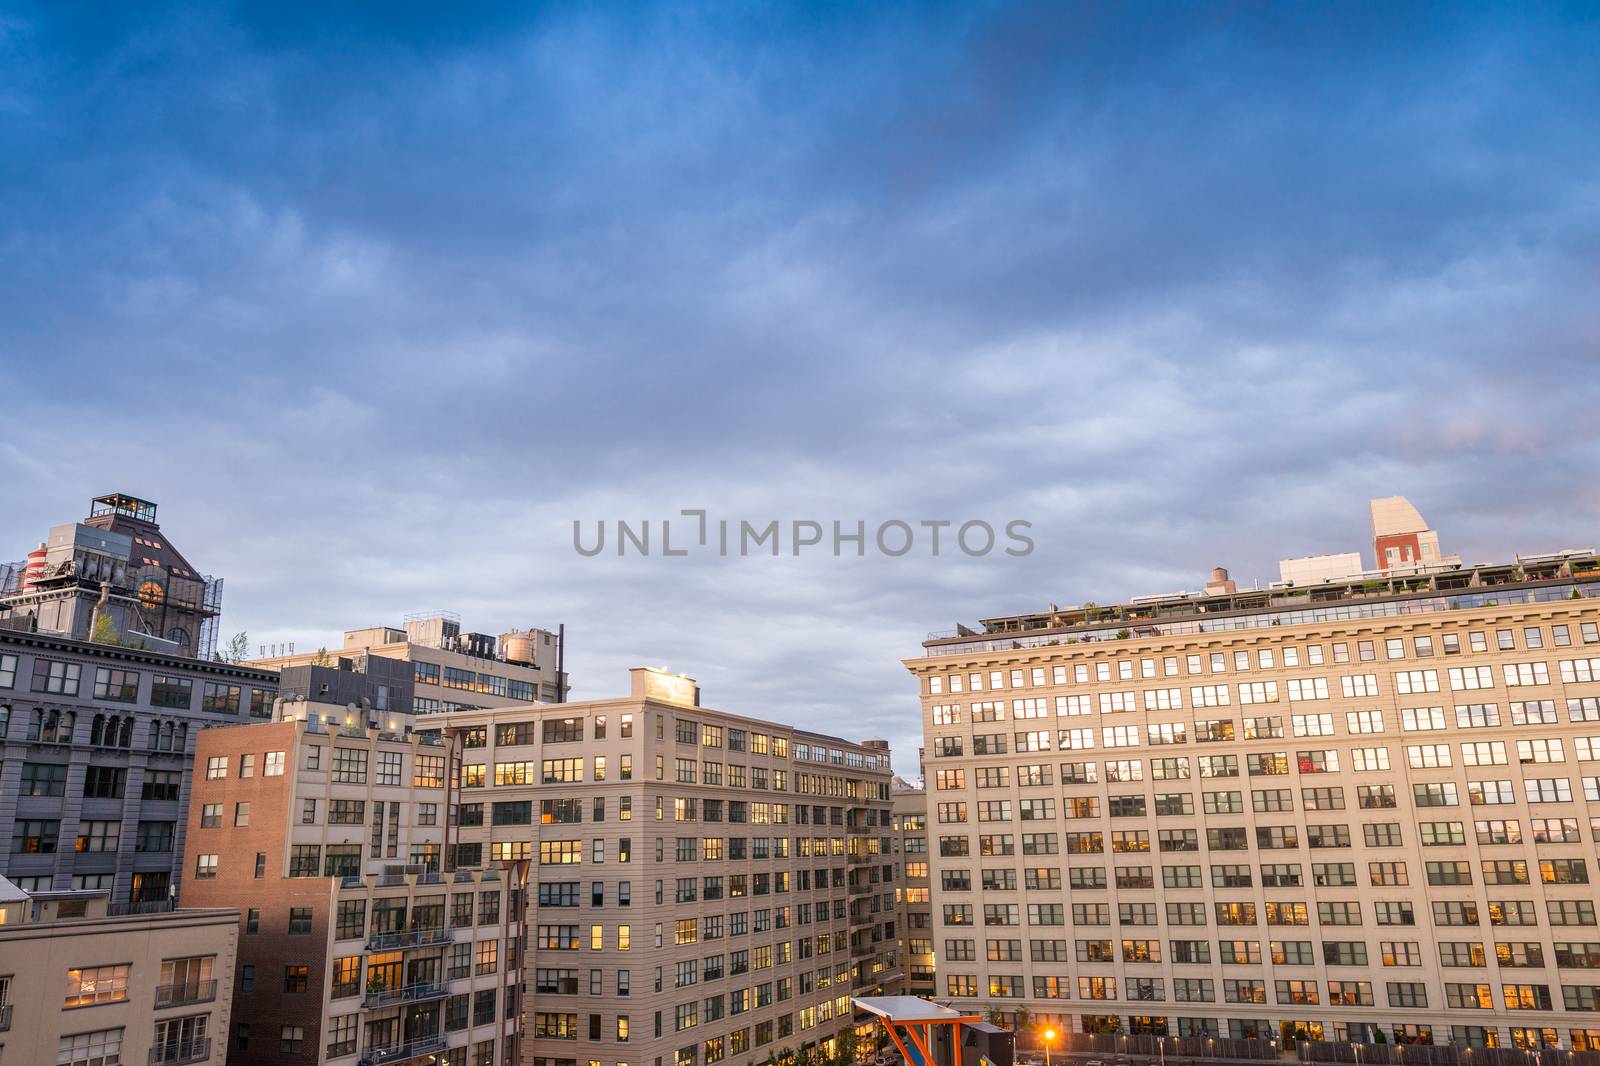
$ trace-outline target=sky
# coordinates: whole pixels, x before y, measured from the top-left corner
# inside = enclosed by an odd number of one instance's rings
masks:
[[[841,735],[889,738],[898,771],[916,775],[917,688],[902,664],[931,632],[1042,607],[1199,588],[1214,564],[1245,582],[1274,579],[1280,557],[1369,548],[1366,500],[1403,493],[1469,562],[1599,543],[1600,241],[1600,13],[1591,5],[1036,4],[80,5],[0,5],[0,558],[17,558],[105,491],[155,499],[165,531],[199,569],[226,577],[223,634],[336,648],[342,630],[450,609],[473,631],[566,624],[575,699],[623,694],[630,665],[658,665],[699,678],[707,705]],[[854,556],[579,555],[572,523],[661,521],[698,507],[716,521],[1030,521],[1032,554]]]

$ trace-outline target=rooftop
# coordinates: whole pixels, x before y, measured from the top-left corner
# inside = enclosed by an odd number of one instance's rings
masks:
[[[1457,563],[1367,573],[1305,585],[1279,582],[1267,588],[1214,593],[1186,592],[1136,598],[1123,604],[1052,607],[1048,611],[982,619],[977,629],[959,625],[955,631],[929,633],[919,658],[1150,636],[1214,632],[1332,620],[1461,610],[1496,605],[1600,597],[1600,557],[1593,548],[1516,557],[1514,562],[1465,566]]]

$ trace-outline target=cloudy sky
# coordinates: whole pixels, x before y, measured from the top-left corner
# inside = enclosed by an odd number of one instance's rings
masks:
[[[1278,557],[1362,547],[1369,496],[1406,493],[1469,561],[1596,543],[1600,354],[1600,25],[1591,6],[1047,4],[606,6],[358,5],[299,15],[287,4],[0,8],[0,556],[16,558],[106,490],[146,495],[190,561],[227,579],[224,630],[309,648],[413,610],[454,609],[470,629],[567,623],[577,698],[620,693],[628,665],[659,664],[700,678],[709,705],[894,743],[898,768],[916,771],[916,690],[900,664],[930,631],[1036,607],[1198,587],[1211,565],[1270,580]],[[1031,520],[1038,549],[1029,557],[581,558],[571,523],[669,518],[685,507],[736,520]]]

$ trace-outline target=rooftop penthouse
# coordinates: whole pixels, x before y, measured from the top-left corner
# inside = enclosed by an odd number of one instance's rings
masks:
[[[1123,604],[1052,607],[1048,611],[983,619],[978,630],[959,625],[954,632],[929,633],[921,657],[935,657],[1149,636],[1205,633],[1336,620],[1394,616],[1600,596],[1600,556],[1593,548],[1514,558],[1514,562],[1473,565],[1449,564],[1374,571],[1308,584],[1277,582],[1265,589],[1236,590],[1224,571],[1216,571],[1207,591],[1137,597]]]

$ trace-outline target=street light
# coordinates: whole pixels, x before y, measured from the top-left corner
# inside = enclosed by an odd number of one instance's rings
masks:
[[[1046,1028],[1042,1033],[1045,1055],[1045,1066],[1050,1066],[1050,1041],[1054,1039],[1056,1035],[1056,1031],[1052,1028]]]
[[[1356,1066],[1360,1066],[1361,1058],[1362,1043],[1356,1041],[1353,1045],[1355,1057]]]

